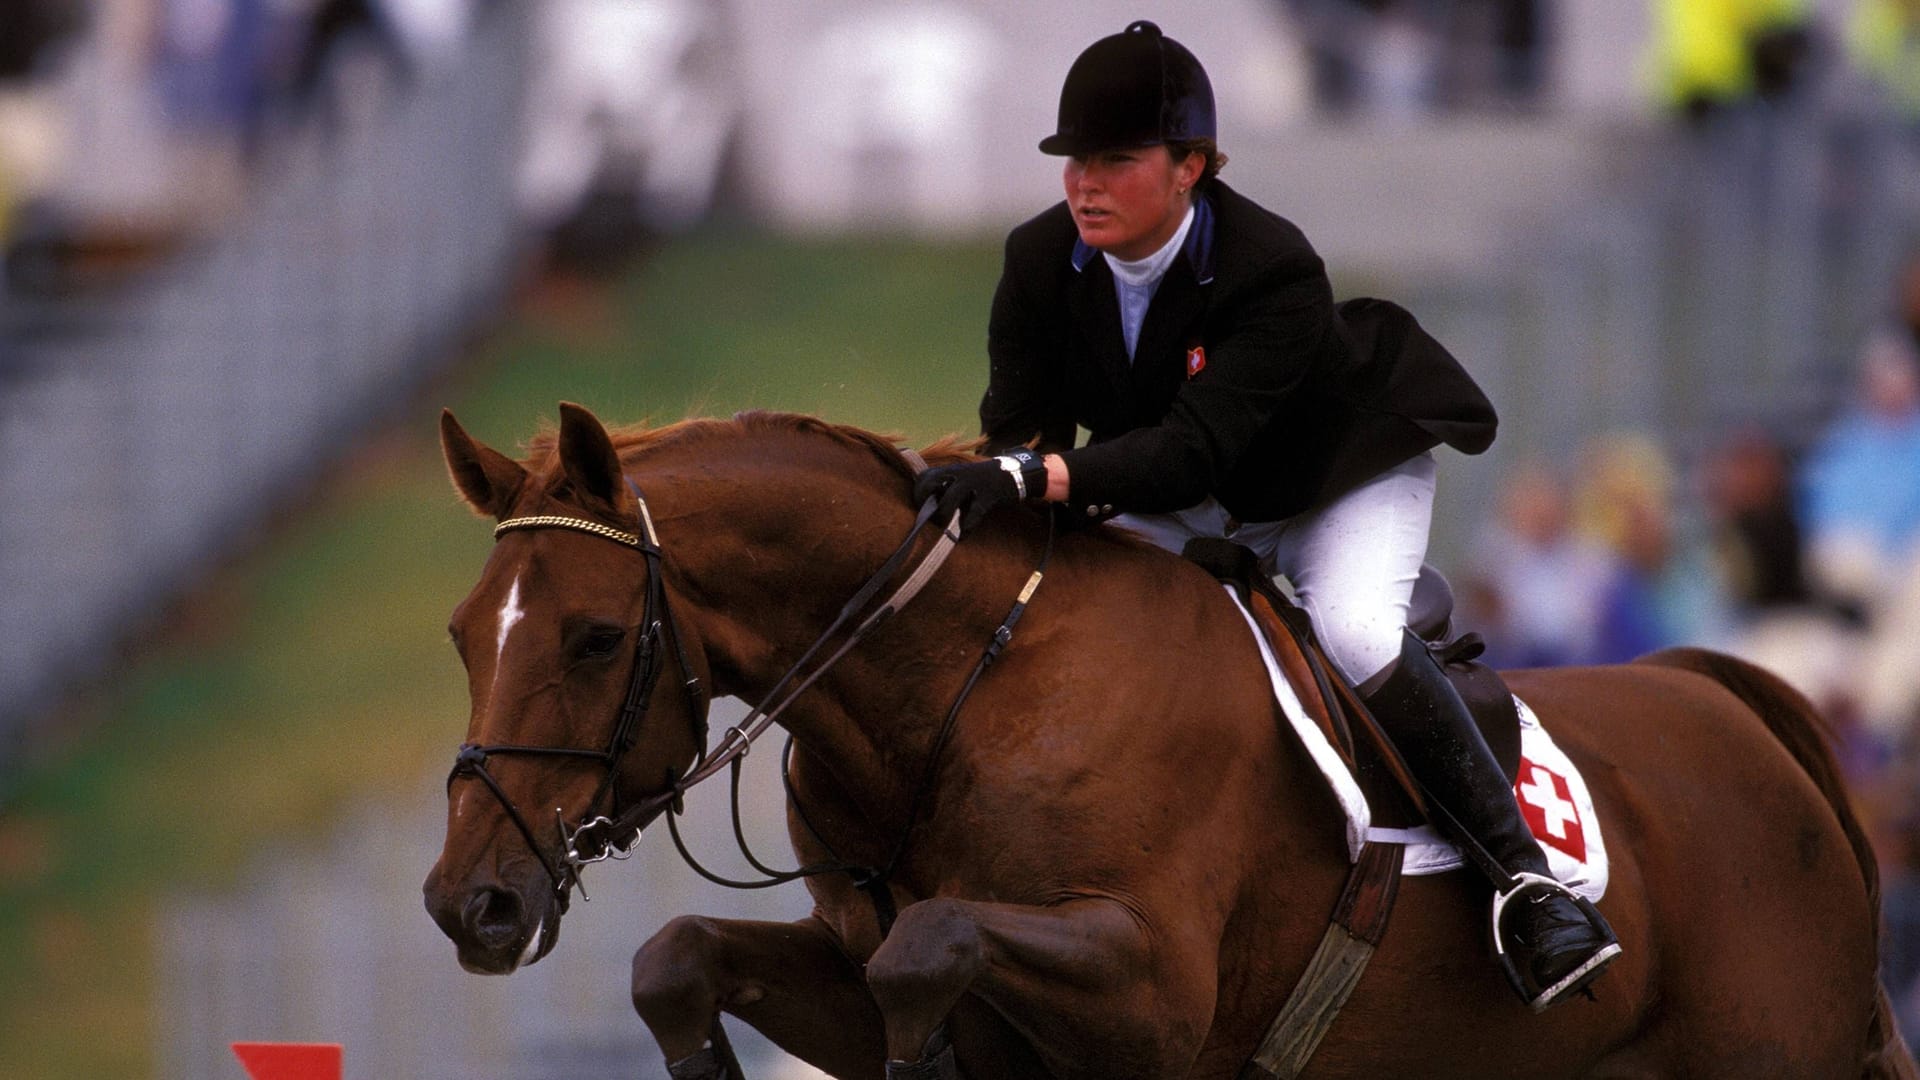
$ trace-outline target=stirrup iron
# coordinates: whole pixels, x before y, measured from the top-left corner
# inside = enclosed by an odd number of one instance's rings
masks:
[[[1512,874],[1512,886],[1503,891],[1496,889],[1490,917],[1495,956],[1514,991],[1536,1014],[1556,1003],[1603,965],[1622,953],[1622,948],[1593,902],[1565,883],[1544,875],[1530,872]],[[1550,987],[1536,987],[1519,971],[1507,949],[1503,923],[1507,909],[1515,900],[1527,898],[1529,893],[1560,894],[1576,905],[1592,927],[1605,929],[1607,942],[1585,961]]]

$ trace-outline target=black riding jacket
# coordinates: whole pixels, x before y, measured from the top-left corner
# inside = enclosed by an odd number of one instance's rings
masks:
[[[1036,441],[1045,452],[1063,452],[1071,475],[1071,503],[1097,512],[1174,512],[1212,495],[1241,521],[1274,521],[1323,504],[1438,443],[1476,454],[1491,444],[1497,426],[1493,407],[1457,361],[1398,305],[1368,298],[1335,304],[1322,262],[1298,228],[1213,179],[1198,188],[1194,223],[1149,305],[1131,362],[1126,354],[1112,275],[1104,259],[1080,241],[1066,203],[1060,203],[1011,231],[989,325],[990,382],[979,411],[989,451]],[[1072,450],[1077,425],[1091,432],[1087,446]]]

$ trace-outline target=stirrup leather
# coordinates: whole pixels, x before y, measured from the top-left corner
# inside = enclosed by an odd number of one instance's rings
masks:
[[[1564,883],[1547,876],[1530,872],[1512,874],[1513,885],[1505,891],[1496,891],[1491,910],[1491,926],[1495,955],[1515,992],[1537,1013],[1543,1011],[1580,985],[1600,967],[1622,953],[1622,948],[1592,901],[1570,887],[1581,882]],[[1537,987],[1519,971],[1506,947],[1504,917],[1509,906],[1516,900],[1536,892],[1559,894],[1573,902],[1596,930],[1603,931],[1607,942],[1583,963],[1549,987]]]

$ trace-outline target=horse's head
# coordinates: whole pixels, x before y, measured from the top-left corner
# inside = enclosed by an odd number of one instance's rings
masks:
[[[498,520],[497,544],[477,584],[451,615],[450,632],[468,673],[471,707],[466,739],[448,781],[449,815],[446,845],[423,886],[427,907],[472,972],[507,973],[550,952],[581,863],[606,853],[604,827],[581,827],[642,800],[665,794],[702,748],[705,699],[695,685],[702,654],[675,621],[660,572],[659,551],[644,501],[624,476],[618,453],[604,426],[583,407],[561,405],[561,426],[551,450],[523,465],[471,438],[449,413],[442,413],[441,440],[454,485],[472,508]]]

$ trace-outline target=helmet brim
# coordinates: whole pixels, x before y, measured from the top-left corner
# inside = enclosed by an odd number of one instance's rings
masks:
[[[1139,136],[1131,138],[1096,138],[1058,133],[1043,138],[1037,146],[1043,154],[1058,156],[1081,156],[1105,150],[1144,148],[1162,144],[1165,140],[1152,136]]]

